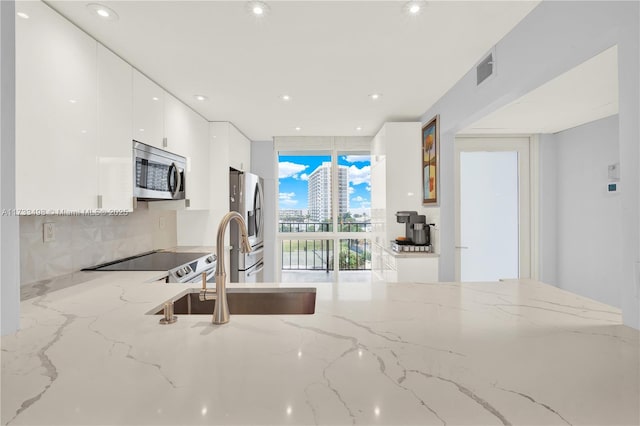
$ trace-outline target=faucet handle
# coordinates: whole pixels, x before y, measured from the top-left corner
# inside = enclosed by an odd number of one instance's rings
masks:
[[[202,272],[202,289],[205,290],[206,290],[207,286],[207,274],[206,272]]]

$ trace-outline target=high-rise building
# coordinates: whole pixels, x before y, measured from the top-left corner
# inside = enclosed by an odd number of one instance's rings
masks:
[[[308,184],[308,208],[310,220],[316,222],[321,222],[332,218],[331,189],[331,162],[324,162],[309,175]],[[347,212],[349,208],[348,179],[348,167],[341,164],[338,168],[338,214],[341,215]]]

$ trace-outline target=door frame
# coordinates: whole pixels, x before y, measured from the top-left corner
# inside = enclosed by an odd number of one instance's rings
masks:
[[[528,191],[528,197],[519,199],[519,278],[538,279],[539,260],[538,227],[539,223],[538,204],[539,191],[538,138],[533,135],[481,135],[457,135],[454,144],[455,229],[455,281],[461,281],[461,245],[460,214],[461,210],[460,199],[460,152],[490,152],[503,151],[510,148],[525,155],[518,155],[518,176],[528,175],[528,180],[519,179],[519,195],[524,191]]]

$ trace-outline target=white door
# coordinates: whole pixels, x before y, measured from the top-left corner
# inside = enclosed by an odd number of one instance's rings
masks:
[[[529,278],[531,274],[531,247],[529,138],[470,137],[456,139],[455,145],[456,173],[456,281],[494,281],[511,278]]]

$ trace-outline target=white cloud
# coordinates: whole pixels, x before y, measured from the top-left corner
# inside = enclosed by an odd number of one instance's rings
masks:
[[[303,171],[309,167],[308,165],[298,164],[290,162],[280,162],[278,166],[279,178],[284,178],[293,177]]]
[[[344,157],[346,161],[350,163],[361,162],[369,162],[371,158],[370,155],[348,155]]]
[[[360,203],[366,200],[361,196],[357,196],[353,198],[352,197],[351,202],[357,203]]]
[[[372,186],[368,185],[366,186],[366,190],[370,192],[371,191],[371,187]]]
[[[304,181],[308,181],[309,177],[309,175],[305,173],[302,173],[299,177],[300,179]]]
[[[355,193],[355,188],[354,188],[351,186],[349,186],[348,189],[348,194],[350,195],[354,193]]]
[[[294,191],[289,193],[279,193],[279,202],[281,205],[292,206],[296,205],[299,201],[295,199],[295,195]]]
[[[348,179],[352,185],[359,185],[365,183],[370,186],[370,173],[371,169],[370,166],[363,166],[361,169],[354,165],[350,165],[348,171]]]

